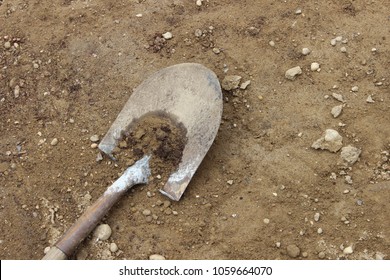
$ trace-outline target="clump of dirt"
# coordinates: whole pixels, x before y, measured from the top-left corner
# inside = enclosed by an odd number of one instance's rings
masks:
[[[127,167],[133,164],[145,155],[151,155],[150,164],[151,172],[152,176],[160,176],[164,179],[168,178],[170,174],[176,170],[181,160],[184,148],[187,141],[185,127],[180,123],[178,123],[168,116],[161,114],[148,114],[133,123],[123,135],[123,139],[113,153],[115,158],[117,158],[119,165]]]

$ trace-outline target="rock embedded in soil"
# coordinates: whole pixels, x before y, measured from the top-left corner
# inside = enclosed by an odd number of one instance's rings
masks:
[[[286,251],[287,249],[287,254],[292,258],[296,258],[300,255],[300,251],[299,247],[294,244],[291,244],[287,246]]]
[[[334,118],[336,118],[341,115],[343,107],[343,105],[336,105],[338,106],[334,106],[331,110],[331,114],[332,114]]]
[[[316,62],[312,62],[314,63],[311,63],[311,68],[310,66],[311,70],[312,71],[318,71],[320,68],[320,64]]]
[[[241,89],[245,90],[250,84],[251,82],[252,81],[248,80],[246,81],[242,83],[241,82],[240,89]]]
[[[346,163],[350,165],[352,165],[358,160],[361,153],[361,150],[358,148],[349,145],[345,147],[344,146],[341,150],[341,154],[340,155],[342,160]]]
[[[302,50],[302,54],[305,55],[307,55],[311,53],[311,50],[308,48],[303,48]]]
[[[347,246],[349,247],[344,248],[343,253],[349,255],[347,254],[352,254],[353,253],[353,249],[352,246]]]
[[[50,144],[53,146],[56,146],[58,143],[58,139],[57,138],[53,138]]]
[[[337,100],[341,102],[344,102],[343,96],[340,94],[336,93],[332,93],[332,97]]]
[[[221,85],[224,90],[228,91],[233,90],[238,88],[242,77],[237,75],[228,75],[222,80],[222,84]]]
[[[162,33],[162,37],[166,40],[172,39],[173,38],[173,34],[171,32],[167,32],[163,34]]]
[[[164,256],[158,254],[154,254],[149,256],[149,260],[166,260]]]
[[[111,243],[109,248],[112,253],[114,253],[118,251],[118,245],[117,247],[116,243]]]
[[[299,75],[302,74],[302,70],[300,66],[296,66],[296,67],[291,68],[286,71],[285,74],[285,78],[286,78],[290,80],[294,80],[298,74]]]
[[[336,130],[332,129],[327,129],[322,137],[317,140],[313,143],[311,147],[315,149],[317,149],[328,150],[332,152],[336,152],[340,150],[342,147],[342,137]]]
[[[98,142],[99,140],[99,136],[97,135],[93,135],[90,137],[90,141],[93,142]]]
[[[93,235],[96,239],[104,241],[110,238],[110,237],[112,233],[111,227],[107,224],[101,224],[95,229]]]

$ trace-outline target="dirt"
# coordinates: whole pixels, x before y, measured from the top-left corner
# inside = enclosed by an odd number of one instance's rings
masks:
[[[151,176],[160,178],[163,182],[167,180],[172,173],[177,169],[182,157],[184,148],[187,141],[186,130],[182,123],[177,123],[171,118],[162,114],[152,113],[144,116],[131,125],[119,143],[118,147],[114,149],[113,156],[117,159],[116,163],[124,170],[139,160],[145,155],[151,155],[150,163],[151,172]]]
[[[389,157],[390,145],[390,94],[389,1],[339,1],[205,0],[200,7],[193,1],[172,0],[96,1],[52,1],[2,0],[0,4],[0,259],[41,259],[45,251],[122,172],[120,167],[106,158],[96,162],[98,151],[91,146],[90,136],[97,134],[102,138],[136,86],[156,70],[178,63],[198,62],[213,70],[221,81],[227,75],[238,75],[251,82],[248,88],[225,91],[223,119],[215,141],[179,202],[171,202],[157,191],[163,180],[154,177],[150,185],[136,187],[120,201],[103,221],[111,226],[113,233],[109,240],[96,243],[89,237],[72,258],[87,259],[146,259],[154,253],[172,259],[390,259],[390,205]],[[310,147],[327,129],[336,129],[343,138],[343,146],[352,145],[362,151],[357,162],[345,168],[338,165],[341,151],[316,150]],[[296,66],[302,67],[302,73],[291,80],[285,78],[285,71]],[[340,117],[333,118],[331,108],[345,103]],[[115,254],[108,251],[112,241],[120,248]],[[311,62],[319,63],[321,71],[310,71]],[[287,248],[299,248],[299,255],[289,254]],[[343,103],[332,97],[333,93],[342,94]],[[307,56],[300,52],[305,46],[312,51]],[[338,36],[343,38],[332,47],[331,40]],[[165,32],[171,32],[174,38],[164,39]],[[145,209],[151,210],[151,215],[143,215]],[[358,91],[350,90],[358,85]]]

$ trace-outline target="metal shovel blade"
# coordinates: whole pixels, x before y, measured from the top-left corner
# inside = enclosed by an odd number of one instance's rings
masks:
[[[146,114],[155,113],[163,113],[173,118],[178,122],[183,124],[187,131],[187,142],[184,148],[182,158],[177,170],[171,174],[161,192],[172,199],[178,201],[181,197],[195,172],[215,139],[220,124],[222,113],[222,92],[217,76],[210,70],[200,64],[190,63],[184,63],[165,68],[155,73],[141,83],[135,90],[100,143],[98,148],[112,158],[112,152],[117,145],[125,131],[130,128],[132,123]]]

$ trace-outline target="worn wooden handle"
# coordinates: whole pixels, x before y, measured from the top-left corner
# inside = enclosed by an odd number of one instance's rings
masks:
[[[128,189],[135,185],[148,182],[148,178],[150,175],[149,162],[150,156],[145,156],[144,158],[136,162],[133,166],[128,168],[120,178],[114,182],[96,202],[90,206],[71,228],[70,227],[55,246],[50,249],[43,259],[65,259],[71,256],[81,242],[86,238],[99,222],[108,212],[113,205],[119,200]]]

